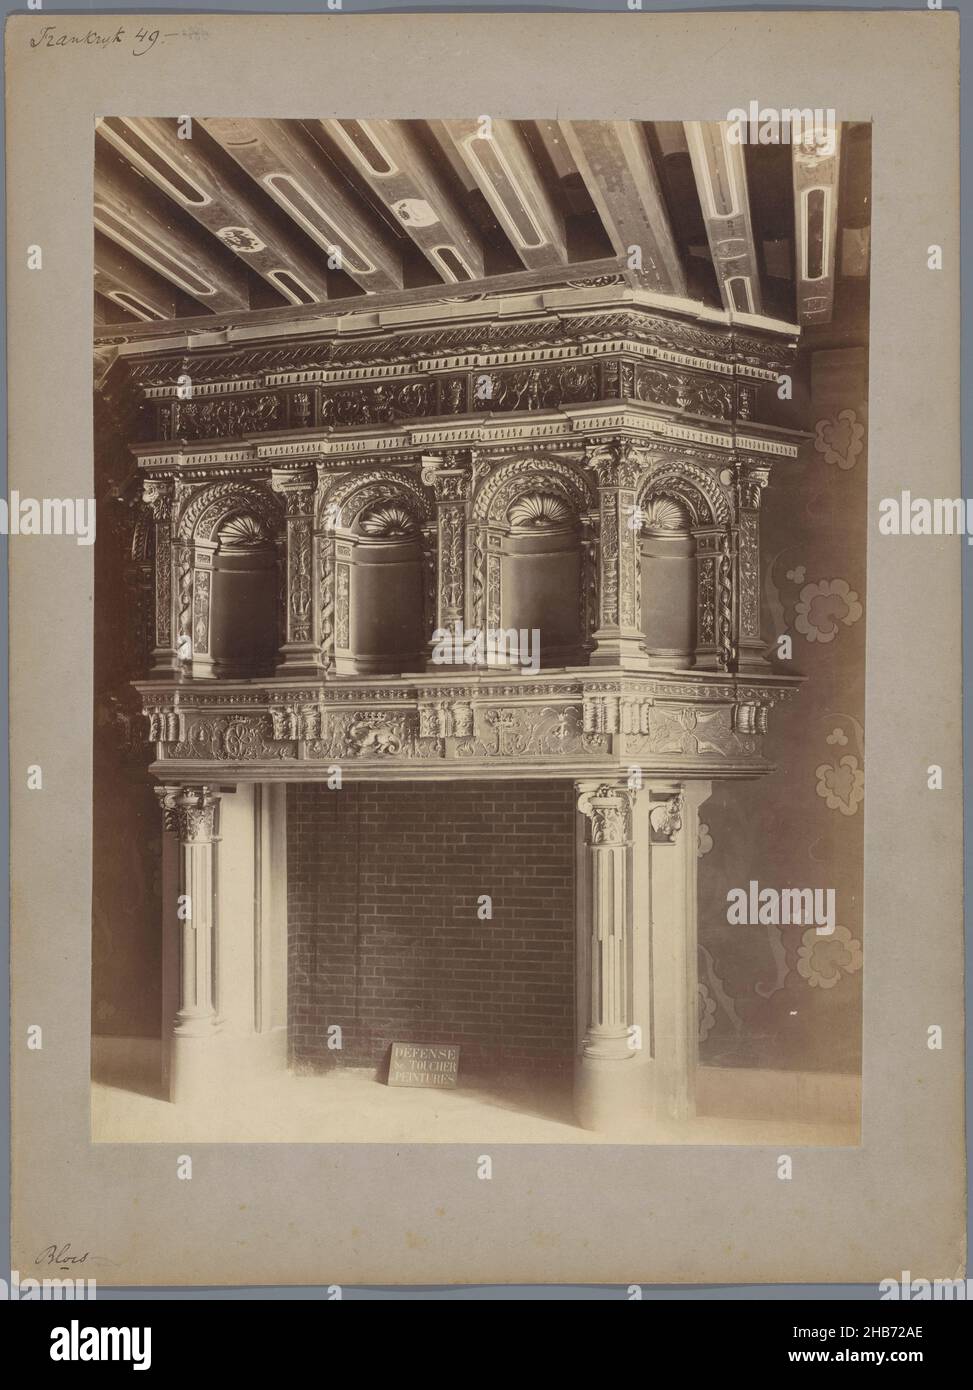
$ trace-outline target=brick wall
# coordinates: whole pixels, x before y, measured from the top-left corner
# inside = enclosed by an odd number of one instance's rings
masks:
[[[461,1044],[463,1071],[568,1070],[573,1058],[574,998],[574,802],[570,782],[492,782],[447,784],[347,784],[338,792],[318,784],[288,785],[289,1036],[293,1063],[319,1067],[381,1063],[392,1040]],[[492,921],[477,918],[477,898],[484,893],[492,896]],[[327,1048],[327,1028],[334,1023],[342,1027],[342,1051]]]

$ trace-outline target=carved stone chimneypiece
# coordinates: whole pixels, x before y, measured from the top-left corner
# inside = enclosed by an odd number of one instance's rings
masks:
[[[795,346],[786,325],[739,326],[667,310],[619,281],[534,294],[530,303],[479,300],[379,319],[316,321],[312,334],[279,324],[270,343],[226,334],[178,353],[142,340],[127,345],[116,369],[142,400],[143,438],[133,445],[143,483],[137,542],[154,561],[154,626],[139,683],[167,825],[177,837],[180,893],[192,899],[192,917],[178,923],[182,974],[174,1025],[177,1094],[207,1062],[208,1037],[219,1032],[219,959],[211,949],[216,789],[329,779],[337,766],[343,779],[570,778],[577,790],[578,1108],[585,1123],[598,1126],[646,1104],[676,1120],[692,1115],[695,1036],[696,815],[714,780],[760,776],[771,768],[761,750],[770,708],[793,693],[795,680],[775,673],[766,658],[760,623],[760,495],[802,441],[775,413],[777,375],[790,367]],[[538,634],[538,649],[469,639],[510,630]],[[177,379],[189,372],[193,399],[181,399]],[[442,630],[463,635],[443,657]]]

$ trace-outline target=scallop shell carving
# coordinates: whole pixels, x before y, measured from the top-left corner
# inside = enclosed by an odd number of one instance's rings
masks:
[[[218,534],[220,548],[231,549],[248,549],[264,545],[267,540],[267,535],[259,520],[249,514],[236,514],[223,523]]]
[[[683,532],[691,530],[691,519],[687,510],[682,504],[672,498],[661,497],[649,500],[643,508],[643,524],[645,529],[652,531]]]
[[[561,526],[572,519],[572,512],[561,499],[553,495],[544,493],[528,493],[519,498],[509,507],[508,520],[512,526],[527,529],[545,529]]]
[[[417,531],[416,519],[404,508],[394,504],[383,504],[367,511],[362,517],[359,524],[361,532],[366,535],[376,537],[392,537],[412,535]]]

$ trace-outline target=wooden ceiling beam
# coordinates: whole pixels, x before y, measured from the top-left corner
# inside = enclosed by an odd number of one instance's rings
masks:
[[[324,119],[320,124],[388,208],[446,284],[480,279],[485,275],[483,249],[479,237],[463,208],[458,204],[429,154],[405,122],[395,121],[348,120]]]
[[[684,127],[712,259],[724,307],[732,313],[763,314],[758,260],[752,225],[743,145],[728,140],[729,125],[725,122],[685,122]]]
[[[562,120],[559,124],[568,147],[617,254],[630,258],[635,247],[641,264],[634,267],[644,288],[685,297],[688,292],[685,274],[644,130],[636,121],[572,121]]]
[[[175,118],[103,118],[97,125],[98,134],[117,149],[134,168],[154,182],[173,201],[271,285],[281,295],[293,304],[325,302],[329,296],[326,270],[312,259],[288,226],[267,217],[250,195],[244,178],[227,179],[225,170],[214,168],[199,140],[179,138]]]
[[[545,184],[527,142],[514,121],[484,117],[479,119],[447,120],[444,124],[458,152],[522,262],[530,270],[569,263],[564,219]]]
[[[94,239],[94,252],[95,290],[118,307],[147,322],[178,318],[182,310],[179,300],[164,280],[154,274],[133,256],[129,255],[107,238],[97,235]]]
[[[249,310],[250,302],[246,274],[234,265],[226,266],[210,253],[202,236],[189,246],[182,231],[167,223],[135,188],[123,187],[117,179],[110,178],[96,165],[94,179],[94,222],[97,229],[211,311]]]
[[[204,118],[201,123],[233,160],[269,194],[292,220],[313,238],[327,254],[331,268],[342,270],[369,293],[401,289],[405,285],[400,250],[376,216],[349,189],[349,185],[326,160],[323,152],[293,129],[295,123],[268,119],[217,118]]]
[[[801,324],[831,321],[834,305],[841,128],[836,124],[833,131],[796,142],[792,145],[792,162],[795,224],[795,278],[798,319]]]

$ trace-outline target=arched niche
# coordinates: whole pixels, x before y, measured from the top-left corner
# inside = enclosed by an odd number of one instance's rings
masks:
[[[494,636],[514,631],[539,632],[539,664],[548,667],[583,664],[593,623],[594,576],[591,519],[597,503],[588,478],[568,460],[538,454],[517,458],[486,472],[473,500],[471,520],[472,540],[470,618],[494,655],[489,664],[501,662],[505,643]]]
[[[580,664],[583,640],[580,598],[582,585],[581,529],[578,515],[569,499],[544,489],[543,484],[520,495],[508,506],[500,554],[500,630],[527,634],[520,639],[519,665],[536,658],[543,668]],[[497,643],[501,657],[505,644]]]
[[[175,623],[177,654],[183,672],[193,678],[221,677],[233,679],[263,678],[274,673],[281,637],[280,565],[283,537],[281,508],[275,496],[257,483],[218,483],[197,489],[186,501],[179,512],[175,541]]]
[[[210,655],[213,676],[228,678],[261,678],[273,674],[278,652],[278,573],[277,548],[259,518],[246,512],[240,512],[226,518],[217,531],[212,559],[210,611]]]
[[[644,506],[640,539],[642,628],[648,653],[654,662],[666,667],[683,668],[693,666],[697,641],[697,572],[696,539],[693,532],[693,519],[686,505],[675,498],[663,495],[649,499]]]
[[[425,659],[425,558],[422,529],[411,498],[391,495],[361,509],[349,531],[339,531],[336,537],[337,599],[339,607],[335,646],[335,673],[341,675],[397,674],[421,670]]]
[[[656,664],[670,668],[720,669],[732,638],[732,566],[729,558],[735,521],[733,497],[723,476],[691,460],[667,461],[652,468],[639,493],[642,626],[649,655]]]

